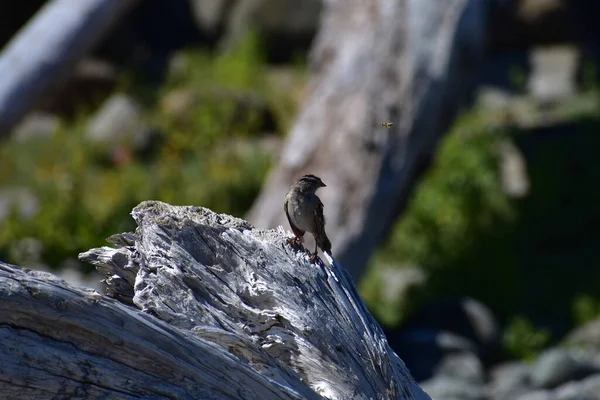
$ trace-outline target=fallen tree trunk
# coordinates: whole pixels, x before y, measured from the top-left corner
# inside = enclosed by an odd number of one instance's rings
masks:
[[[379,326],[365,308],[352,283],[337,264],[309,263],[306,250],[287,243],[283,230],[258,231],[244,221],[197,207],[176,207],[158,202],[144,202],[133,210],[138,227],[135,232],[115,235],[108,239],[116,246],[94,249],[80,255],[81,259],[91,263],[103,274],[110,298],[91,290],[75,288],[47,273],[23,270],[0,262],[0,398],[116,398],[123,399],[164,397],[176,399],[430,399],[415,382],[402,362],[390,348]]]
[[[0,120],[0,137],[9,133],[15,124],[29,111],[38,105],[41,98],[67,78],[77,62],[108,32],[115,22],[136,4],[139,0],[50,0],[11,41],[0,54]]]
[[[289,187],[300,174],[311,173],[321,176],[328,187],[319,194],[325,205],[328,228],[336,258],[356,278],[360,277],[372,252],[391,227],[410,195],[417,177],[428,163],[441,136],[472,91],[482,61],[486,35],[488,0],[347,0],[343,1],[326,1],[319,33],[314,43],[311,58],[312,66],[309,93],[294,125],[286,140],[279,163],[273,170],[248,216],[249,221],[260,228],[286,224],[281,201]],[[392,127],[381,126],[385,122],[392,122]]]

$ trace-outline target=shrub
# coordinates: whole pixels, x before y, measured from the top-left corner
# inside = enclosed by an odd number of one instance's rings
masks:
[[[145,120],[161,132],[159,145],[150,152],[140,152],[130,143],[102,145],[85,139],[85,116],[77,121],[63,121],[59,131],[47,138],[36,138],[26,141],[8,141],[0,144],[0,186],[5,187],[27,187],[39,201],[39,207],[32,217],[25,217],[15,209],[0,224],[0,259],[16,263],[41,262],[53,267],[85,250],[105,244],[104,239],[114,233],[134,229],[134,224],[129,214],[132,208],[143,200],[154,199],[177,204],[194,204],[208,207],[216,211],[242,216],[256,196],[273,157],[260,143],[256,126],[261,124],[265,107],[274,110],[277,131],[283,131],[293,111],[294,102],[289,95],[268,84],[265,66],[256,36],[250,35],[229,53],[214,56],[198,51],[187,51],[182,56],[184,68],[175,71],[158,90],[162,96],[172,90],[184,90],[201,95],[202,101],[191,102],[182,119],[164,111],[159,102],[145,111]],[[32,239],[41,243],[41,260],[24,260],[17,249],[20,242]],[[240,113],[238,92],[250,93],[264,103],[264,108],[247,107]],[[115,151],[124,156],[117,163],[112,156]],[[220,91],[235,95],[215,96]]]

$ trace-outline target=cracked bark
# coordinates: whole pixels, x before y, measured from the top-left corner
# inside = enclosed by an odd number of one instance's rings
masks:
[[[79,258],[93,264],[106,278],[108,297],[89,289],[72,287],[49,273],[24,270],[0,262],[0,398],[29,398],[84,398],[259,399],[429,399],[412,378],[403,363],[390,348],[379,326],[367,311],[350,279],[337,264],[310,263],[305,249],[287,243],[283,230],[257,230],[245,221],[198,207],[177,207],[158,202],[143,202],[131,212],[138,225],[136,232],[113,235],[109,240],[115,246],[97,248],[81,254]]]

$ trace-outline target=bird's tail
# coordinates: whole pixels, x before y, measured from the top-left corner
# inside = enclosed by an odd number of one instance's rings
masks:
[[[327,236],[325,232],[321,232],[319,236],[318,244],[320,248],[321,248],[323,252],[327,252],[331,253],[331,243]]]

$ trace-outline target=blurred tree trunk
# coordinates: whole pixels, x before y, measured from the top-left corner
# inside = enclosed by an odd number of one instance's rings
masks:
[[[247,218],[258,227],[288,226],[283,211],[283,198],[288,188],[298,176],[308,172],[320,175],[328,186],[321,193],[327,219],[327,231],[333,243],[333,254],[356,278],[361,275],[372,252],[389,230],[406,203],[418,174],[428,163],[441,136],[472,91],[473,83],[482,62],[487,22],[488,0],[358,0],[336,1],[326,1],[319,32],[313,46],[309,93],[284,146],[278,165],[274,168]],[[393,122],[392,128],[382,126],[382,122]]]
[[[87,53],[120,18],[140,0],[50,0],[7,45],[0,55],[0,137],[9,133],[12,128],[29,111],[36,107],[41,98],[66,79],[78,60]]]

